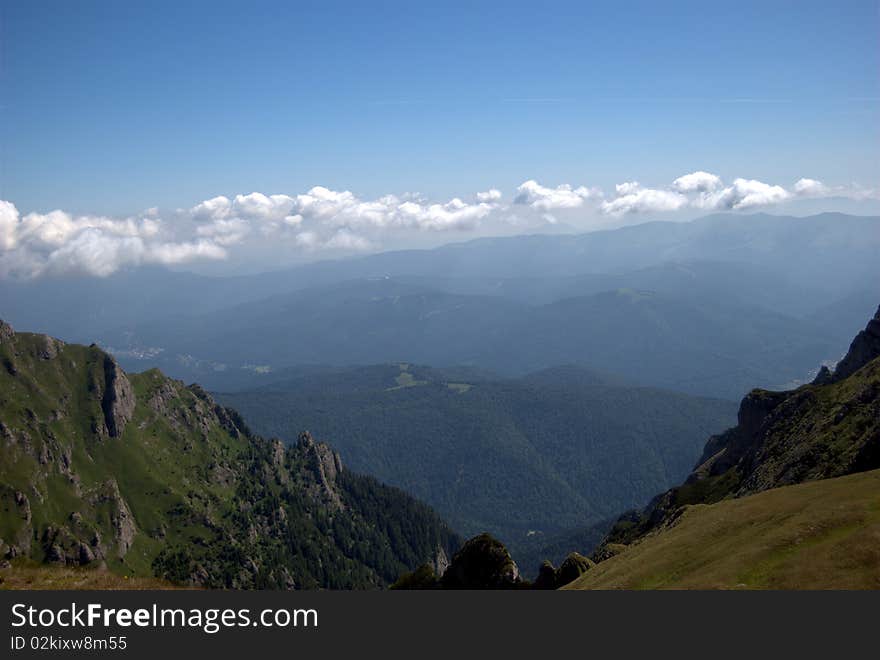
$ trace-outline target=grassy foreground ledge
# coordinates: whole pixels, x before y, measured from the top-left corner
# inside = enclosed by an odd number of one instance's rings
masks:
[[[565,589],[880,589],[880,469],[864,473],[778,488],[744,498],[688,507],[675,524],[650,535],[596,566]]]
[[[166,581],[155,578],[143,577],[129,577],[94,568],[72,567],[63,567],[14,564],[0,570],[0,590],[164,590],[181,588]]]

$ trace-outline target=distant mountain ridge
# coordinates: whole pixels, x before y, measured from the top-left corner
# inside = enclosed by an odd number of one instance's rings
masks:
[[[698,334],[718,338],[718,354],[681,354],[677,360],[682,389],[738,399],[751,386],[779,387],[798,378],[821,361],[835,361],[858,326],[849,325],[870,311],[865,305],[880,278],[880,218],[825,214],[801,218],[779,216],[726,214],[681,223],[656,222],[578,235],[541,235],[483,239],[431,249],[382,253],[359,258],[311,264],[284,271],[243,277],[213,278],[146,268],[102,278],[37,279],[31,282],[0,281],[4,315],[18,325],[43,330],[73,341],[98,341],[133,370],[159,366],[173,375],[217,387],[242,387],[257,383],[256,374],[307,364],[366,364],[401,360],[438,365],[465,364],[504,371],[509,363],[515,374],[571,361],[607,372],[610,367],[577,345],[544,343],[550,354],[541,352],[530,335],[540,334],[545,313],[534,309],[621,289],[652,293],[660,304],[684,305],[692,316],[724,310],[726,318],[708,319]],[[745,346],[723,344],[726,334],[769,319],[786,320]],[[366,357],[340,351],[340,327],[352,331],[363,324],[366,333],[357,337],[372,353]],[[521,346],[507,355],[497,350],[499,333],[511,341],[531,342],[529,355],[517,364]],[[397,311],[380,301],[371,308],[364,305],[364,282],[379,288],[378,299],[402,298]],[[647,384],[675,387],[675,382],[662,377],[671,367],[657,364],[646,370]],[[801,343],[760,353],[774,335],[795,337]],[[755,363],[739,376],[724,361],[732,357]],[[646,322],[638,315],[619,319],[619,332]],[[297,306],[287,318],[276,312],[286,301]],[[344,307],[336,310],[317,302],[325,295]],[[435,323],[447,319],[455,326],[445,335]],[[229,342],[220,353],[205,349],[217,341]],[[249,338],[245,331],[259,321],[267,324]],[[511,316],[529,321],[506,330]],[[345,291],[359,304],[346,311]],[[433,340],[451,350],[424,349]],[[661,317],[649,333],[661,330],[668,319]],[[199,341],[214,324],[212,342]],[[589,326],[571,328],[573,334],[589,332]],[[402,349],[392,355],[380,342]],[[705,373],[687,373],[705,362]],[[572,355],[560,362],[555,352]],[[592,315],[575,322],[593,322]],[[264,343],[274,350],[260,352]]]
[[[193,377],[211,389],[236,389],[259,380],[246,375],[242,365],[262,365],[271,372],[299,365],[366,365],[387,362],[407,362],[444,367],[467,365],[513,376],[564,364],[574,364],[646,385],[735,400],[754,385],[778,386],[801,377],[825,359],[836,359],[844,352],[841,343],[819,325],[752,306],[743,306],[728,300],[715,303],[684,300],[649,291],[622,289],[563,299],[543,305],[528,305],[497,297],[450,294],[389,278],[305,290],[190,318],[157,321],[140,327],[139,342],[144,346],[165,346],[163,353],[141,360],[119,357],[127,365],[156,365],[179,377]],[[264,381],[273,382],[272,373],[261,375]]]

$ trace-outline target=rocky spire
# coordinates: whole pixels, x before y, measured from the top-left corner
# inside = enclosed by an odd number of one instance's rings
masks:
[[[304,431],[298,438],[298,447],[305,457],[307,465],[315,479],[318,494],[323,499],[337,508],[342,508],[343,504],[340,496],[336,488],[336,480],[343,467],[339,455],[324,443],[316,442],[310,432]]]
[[[839,381],[849,376],[874,359],[880,356],[880,306],[876,313],[868,323],[865,329],[858,334],[852,342],[846,355],[836,366],[833,376],[834,382]]]
[[[113,357],[105,354],[104,361],[104,370],[105,380],[102,401],[102,408],[104,413],[106,426],[111,437],[120,437],[126,425],[132,418],[135,406],[135,395],[132,387],[126,375],[118,365]]]

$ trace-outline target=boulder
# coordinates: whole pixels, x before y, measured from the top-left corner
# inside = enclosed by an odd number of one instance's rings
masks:
[[[471,539],[456,553],[441,580],[443,589],[506,589],[518,587],[522,582],[518,567],[503,544],[488,534],[484,533]]]

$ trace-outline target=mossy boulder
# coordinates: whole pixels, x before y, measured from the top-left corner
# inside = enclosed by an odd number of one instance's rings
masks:
[[[565,585],[575,580],[596,564],[588,558],[576,552],[572,552],[565,559],[556,572],[556,584],[557,588]]]
[[[506,589],[519,587],[522,583],[518,567],[503,544],[486,532],[471,539],[455,554],[451,563],[442,577],[441,584],[444,589]]]

